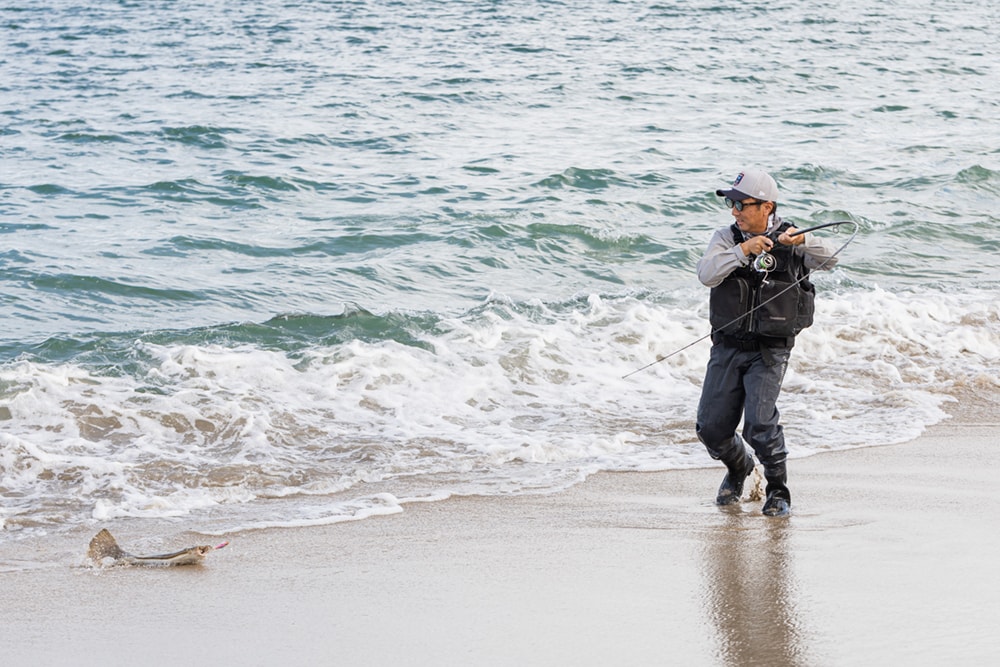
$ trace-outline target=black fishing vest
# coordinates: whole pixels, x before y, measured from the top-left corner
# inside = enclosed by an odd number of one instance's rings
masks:
[[[794,247],[775,242],[769,253],[776,261],[774,269],[766,273],[752,269],[752,262],[735,270],[710,292],[710,322],[714,333],[744,341],[759,340],[763,338],[792,338],[813,323],[815,288],[808,279],[809,272],[801,255],[794,252]],[[735,244],[743,243],[743,234],[734,223],[731,228]],[[790,223],[781,223],[772,238],[789,227]]]

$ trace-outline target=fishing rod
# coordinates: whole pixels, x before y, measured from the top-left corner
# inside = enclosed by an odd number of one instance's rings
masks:
[[[721,327],[712,330],[707,334],[664,356],[658,356],[656,360],[632,371],[623,376],[622,379],[626,379],[676,355],[683,351],[708,338],[718,331],[725,329],[786,293],[808,277],[808,274],[802,276],[779,292],[752,308],[746,313],[732,320]],[[838,255],[854,240],[860,228],[856,221],[838,221],[818,225],[789,234],[789,238],[817,230],[849,224],[854,225],[854,229],[851,235],[843,245],[821,263],[815,270],[821,270],[833,259]],[[772,240],[776,242],[776,235]],[[760,255],[758,259],[766,255]],[[760,269],[765,271],[769,269]]]

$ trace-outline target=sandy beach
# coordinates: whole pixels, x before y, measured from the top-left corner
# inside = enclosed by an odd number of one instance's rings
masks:
[[[601,474],[562,494],[507,498],[456,498],[436,503],[410,504],[398,515],[320,527],[230,534],[231,545],[197,567],[93,569],[79,566],[90,534],[13,542],[0,557],[0,624],[6,665],[173,665],[186,661],[241,665],[732,665],[987,664],[1000,657],[1000,575],[994,559],[1000,545],[993,506],[1000,460],[999,424],[947,422],[906,444],[817,455],[790,463],[795,514],[786,520],[762,517],[758,501],[720,509],[712,503],[721,470]],[[180,547],[212,539],[179,532],[170,540]],[[133,538],[128,525],[111,526],[124,545]]]

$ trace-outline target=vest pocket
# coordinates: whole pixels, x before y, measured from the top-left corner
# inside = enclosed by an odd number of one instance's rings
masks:
[[[751,286],[747,280],[738,276],[732,276],[710,291],[710,321],[713,331],[720,332],[726,335],[733,335],[742,330],[747,330],[749,318],[745,315],[750,308],[751,294]]]
[[[759,335],[778,337],[796,336],[802,329],[812,325],[814,312],[814,287],[807,279],[796,284],[792,282],[778,280],[771,278],[761,284],[759,306],[755,314],[755,330]]]

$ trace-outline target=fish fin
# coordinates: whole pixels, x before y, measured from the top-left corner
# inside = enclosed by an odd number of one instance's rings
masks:
[[[111,534],[107,529],[103,529],[91,540],[88,551],[88,556],[95,564],[101,564],[104,559],[110,558],[116,561],[124,559],[128,554],[121,549]]]

